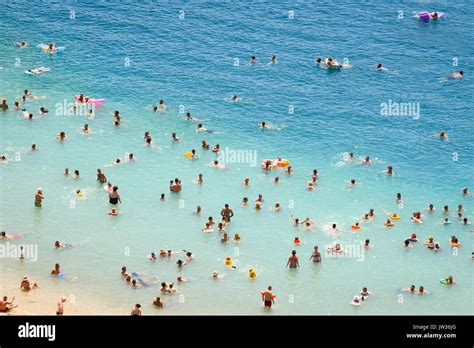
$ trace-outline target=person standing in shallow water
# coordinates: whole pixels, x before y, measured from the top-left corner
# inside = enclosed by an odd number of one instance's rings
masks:
[[[109,203],[113,205],[117,205],[118,203],[122,203],[121,200],[120,196],[118,193],[118,187],[116,186],[114,186],[109,194]]]
[[[286,267],[292,268],[297,268],[299,267],[299,263],[298,258],[296,255],[296,250],[294,250],[293,249],[292,254],[288,259],[288,261]]]
[[[42,205],[42,200],[44,199],[44,195],[42,189],[40,188],[38,188],[36,194],[35,193],[35,198],[34,205],[37,207],[41,207]]]
[[[221,214],[223,221],[227,222],[226,223],[230,222],[231,217],[235,216],[234,215],[233,211],[229,206],[229,204],[225,204],[224,208],[221,210]]]

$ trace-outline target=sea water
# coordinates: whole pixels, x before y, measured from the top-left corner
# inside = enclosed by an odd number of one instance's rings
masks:
[[[473,314],[472,226],[462,226],[456,219],[456,205],[463,204],[467,218],[473,219],[472,197],[463,197],[460,190],[467,185],[473,191],[472,72],[472,5],[468,3],[373,1],[295,2],[207,2],[61,1],[45,2],[7,1],[0,5],[0,96],[9,100],[10,112],[0,112],[0,151],[13,160],[0,166],[0,230],[24,233],[23,237],[10,243],[38,246],[38,260],[1,259],[2,287],[16,289],[21,276],[27,274],[52,295],[74,296],[79,306],[97,302],[96,314],[108,312],[128,314],[134,303],[141,303],[145,314],[264,314],[259,293],[270,284],[278,296],[271,314]],[[176,285],[180,293],[164,297],[165,312],[152,308],[152,298],[159,295],[159,283],[144,289],[131,289],[120,276],[121,266],[172,283],[182,274],[189,282]],[[207,234],[200,231],[210,215],[217,221],[224,203],[229,203],[235,215],[228,227],[229,234],[240,233],[242,242],[221,243],[218,231]],[[104,109],[97,108],[95,119],[63,114],[60,107],[80,93],[105,100]],[[200,149],[202,139],[225,150],[257,154],[257,165],[246,159],[227,163],[229,170],[217,170],[206,166],[218,156]],[[102,169],[121,194],[120,216],[110,217],[107,192],[94,180],[97,167]],[[147,255],[160,249],[191,250],[196,258],[179,271],[175,263],[184,253],[167,260],[147,261]],[[279,170],[263,173],[259,162],[281,156],[289,160],[295,172],[289,176]],[[329,72],[314,65],[315,57],[346,59],[353,68]],[[21,104],[36,117],[28,121],[12,105],[21,98],[24,88],[46,98]],[[412,14],[426,9],[446,12],[445,18],[436,23],[420,23]],[[413,103],[412,113],[402,115],[381,113],[384,103]],[[438,208],[423,224],[414,224],[408,217],[431,202]],[[351,257],[332,258],[323,251],[335,242],[355,251]],[[352,307],[349,301],[364,285],[374,294],[362,307]],[[218,134],[196,133],[196,122],[185,121],[184,113],[189,111]],[[398,288],[423,285],[430,293],[427,297],[400,295]],[[378,216],[355,232],[349,227],[372,207]],[[291,217],[311,217],[316,224],[312,232],[293,225]],[[44,54],[36,45],[53,41],[67,49],[57,54]],[[347,152],[353,152],[358,160],[368,154],[374,161],[370,167],[343,161]],[[75,281],[53,279],[48,273],[59,262],[65,275],[77,277]],[[284,268],[293,248],[297,250],[301,266],[297,271]],[[430,235],[440,242],[443,250],[436,254],[421,245]],[[138,161],[114,167],[104,166],[132,152]],[[32,205],[36,188],[42,187],[46,197],[41,210]],[[401,215],[394,228],[384,228],[385,211]],[[315,191],[305,190],[313,168],[321,174]],[[322,265],[308,261],[314,245],[319,245],[323,255]],[[465,79],[440,82],[439,78],[460,70],[466,71]],[[170,194],[168,184],[176,177],[182,180],[183,190],[178,194]],[[407,252],[401,244],[414,232],[421,241]],[[443,205],[450,205],[452,225],[441,225]],[[81,244],[70,250],[56,251],[54,241]],[[24,70],[44,66],[52,71],[39,75],[24,75]],[[458,284],[451,288],[441,285],[439,279],[453,274]],[[80,180],[63,177],[64,168],[81,170]],[[150,109],[163,98],[169,111],[156,114]],[[447,242],[455,234],[464,246],[454,252]],[[150,131],[156,147],[144,147],[143,132]],[[277,125],[281,130],[260,130],[257,125],[263,121]],[[252,206],[259,193],[264,197],[263,209],[257,212]],[[114,110],[119,110],[123,120],[119,128],[112,126]],[[94,133],[85,137],[76,130],[87,122]],[[199,160],[184,159],[183,153],[197,148]],[[372,71],[379,61],[391,70],[389,74]],[[444,129],[449,135],[449,142],[440,141],[434,134]],[[63,144],[54,139],[61,130],[70,136]],[[20,49],[13,44],[21,39],[30,42],[30,48]],[[40,105],[49,108],[49,114],[41,118],[36,115]],[[382,173],[389,164],[395,168],[394,178]],[[205,176],[203,186],[192,182],[200,172]],[[74,200],[77,188],[86,193],[84,200]],[[257,278],[249,281],[247,269],[256,268]],[[372,248],[363,251],[359,245],[369,238]],[[275,202],[281,202],[281,213],[270,211]],[[224,266],[228,256],[234,260],[235,269]],[[394,199],[401,192],[405,203],[400,207]],[[348,190],[347,182],[355,177],[357,187]],[[214,270],[224,276],[217,281],[210,277]],[[182,139],[178,144],[171,141],[172,131]],[[338,233],[327,231],[332,222],[337,224]],[[198,204],[202,207],[201,217],[192,214]],[[248,175],[251,186],[246,189],[241,182]],[[243,98],[237,103],[229,102],[232,94]],[[297,235],[303,244],[296,248],[292,242]],[[272,55],[277,55],[278,64],[268,65]],[[29,153],[30,144],[37,144],[37,153]],[[242,197],[249,197],[249,206],[241,206]],[[252,55],[257,56],[257,64],[248,64]],[[164,203],[158,199],[161,193],[167,194]],[[279,175],[279,185],[272,182]]]

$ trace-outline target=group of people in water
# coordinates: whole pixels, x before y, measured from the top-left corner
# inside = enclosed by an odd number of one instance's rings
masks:
[[[108,181],[102,169],[98,167],[96,180],[101,187],[105,184],[110,208],[109,215],[115,216],[119,215],[118,206],[122,201],[117,186]],[[227,230],[234,215],[233,209],[226,203],[220,211],[221,220],[217,225],[218,230],[222,235],[221,242],[225,243],[230,240]],[[135,288],[151,285],[150,281],[144,280],[144,275],[134,272],[129,272],[123,266],[121,274],[126,282]],[[262,163],[263,172],[268,172],[274,169],[281,169],[288,175],[292,175],[292,167],[289,163],[279,166],[285,160],[279,156],[276,160],[267,160]],[[329,57],[325,59],[317,58],[314,63],[326,69],[341,69],[351,67],[347,62],[341,63],[335,59]],[[271,308],[276,298],[271,285],[260,293],[265,308]],[[308,191],[316,190],[319,177],[318,169],[314,169],[306,183]],[[364,215],[351,226],[352,230],[360,230],[362,222],[375,219],[374,208]],[[352,300],[352,305],[361,305],[372,293],[365,287]],[[169,190],[171,194],[179,194],[183,188],[182,181],[178,178],[169,180]],[[37,283],[24,276],[21,280],[20,287],[24,292],[39,288]],[[303,220],[291,217],[295,226],[303,225],[310,232],[316,224],[308,216]],[[300,265],[296,250],[292,250],[286,264],[289,269],[298,269]],[[43,190],[40,186],[34,194],[34,207],[42,208],[45,197]],[[153,251],[148,257],[151,262],[159,258],[169,258],[176,253],[170,250],[162,249],[157,256]],[[0,312],[7,312],[15,308],[14,298],[9,301],[6,295],[0,303]],[[162,282],[159,292],[163,295],[177,293],[174,283]],[[322,256],[318,245],[314,245],[309,261],[322,265]],[[423,295],[429,293],[421,286],[412,285],[400,291]],[[430,237],[423,243],[429,250],[441,251],[441,244]],[[400,216],[396,213],[387,213],[389,216],[384,223],[384,227],[393,227]],[[457,218],[462,225],[470,224],[469,219],[463,215],[464,209],[460,204],[457,210]],[[117,158],[110,166],[117,166],[124,162],[134,163],[136,159],[131,152],[125,159]],[[192,253],[186,250],[186,258],[176,261],[177,267],[181,268],[193,259]],[[404,240],[403,247],[408,250],[418,239],[414,233]],[[213,227],[216,223],[210,216],[201,231],[208,233],[213,232]],[[342,246],[338,243],[326,249],[327,254],[344,253]],[[76,98],[77,104],[90,104],[94,99],[81,94]],[[419,210],[409,218],[415,223],[423,223],[425,219]],[[447,225],[452,223],[449,218],[450,210],[446,205],[442,211],[446,215],[440,223]],[[168,109],[163,99],[153,108],[153,112],[161,112]],[[61,316],[64,312],[65,296],[60,298],[56,314]],[[462,245],[454,234],[448,241],[452,248],[458,248]],[[119,111],[113,113],[113,123],[117,128],[122,123]],[[142,315],[141,305],[137,303],[131,312],[132,317]],[[207,129],[199,122],[196,131],[211,134],[219,133]],[[146,132],[144,136],[145,146],[152,146],[153,142],[150,132]],[[58,49],[53,42],[42,48],[46,52],[54,52]],[[445,285],[455,285],[454,277],[451,275],[440,282]],[[66,141],[69,137],[62,131],[55,136],[60,143]],[[255,201],[255,209],[261,209],[264,197],[260,194]],[[153,305],[160,308],[165,305],[160,296],[153,299]],[[51,274],[58,277],[62,275],[60,265],[56,264]],[[0,104],[0,111],[10,110],[7,100],[3,99]],[[452,74],[448,79],[464,78],[464,70]],[[89,135],[91,131],[88,123],[77,131]],[[26,89],[21,101],[25,102],[34,95]],[[24,119],[33,119],[35,115],[23,108]],[[379,62],[374,69],[379,72],[390,71]],[[204,138],[200,144],[203,151],[211,150],[209,145]],[[369,166],[372,162],[368,155],[359,164]],[[66,248],[67,244],[55,241],[55,249]],[[45,116],[48,111],[43,105],[38,112],[39,116]],[[224,165],[216,160],[210,166],[223,169]],[[391,176],[396,175],[391,165],[384,172]],[[200,121],[187,111],[186,120]],[[196,159],[198,155],[193,148],[187,157]],[[203,175],[199,174],[196,180],[196,184],[204,184]],[[249,269],[249,278],[253,280],[256,276],[255,269]],[[395,198],[397,205],[404,202],[399,192]],[[352,179],[347,183],[350,188],[357,186],[356,179]],[[216,154],[220,153],[220,145],[216,144],[211,151]],[[437,134],[442,139],[447,140],[447,134],[443,130]],[[233,237],[234,242],[241,242],[241,236],[236,232]],[[356,161],[352,152],[347,155],[346,161]],[[250,186],[250,177],[244,177],[243,186]],[[215,271],[210,276],[214,279],[221,279],[219,272]],[[278,213],[281,208],[280,202],[276,202],[273,210]],[[277,58],[274,54],[268,64],[278,64]],[[28,47],[28,42],[20,41],[17,46],[24,48]],[[296,247],[302,243],[297,236],[292,240]],[[73,176],[75,180],[80,178],[79,170],[75,169]],[[257,57],[252,55],[249,64],[257,64]],[[429,15],[432,20],[438,20],[438,14],[434,12]],[[225,262],[227,266],[235,267],[228,256]],[[231,102],[237,102],[241,99],[236,95],[232,95]],[[263,129],[270,128],[265,121],[258,126]],[[431,203],[427,209],[428,213],[433,213],[435,209]],[[329,231],[338,232],[337,224],[333,224]],[[462,190],[463,196],[470,196],[467,187]],[[187,280],[182,276],[177,276],[177,282],[183,282]],[[172,141],[179,142],[178,136],[173,132]],[[14,110],[20,110],[20,102],[15,102]],[[243,197],[242,205],[248,205],[248,197]],[[0,161],[8,162],[7,155],[2,155]],[[198,217],[201,212],[201,205],[194,212]],[[364,248],[369,248],[370,240],[366,238]],[[71,176],[67,167],[64,172],[65,177]],[[31,68],[30,72],[34,74],[41,72]],[[280,178],[276,176],[273,183],[278,184]],[[84,195],[80,189],[75,192],[79,196]],[[160,196],[161,201],[166,200],[163,192]],[[90,119],[94,117],[92,109],[89,114]],[[36,151],[36,144],[32,144],[32,151]],[[3,234],[2,239],[8,238]]]

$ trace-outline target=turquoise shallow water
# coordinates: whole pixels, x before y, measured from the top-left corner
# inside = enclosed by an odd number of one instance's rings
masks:
[[[463,197],[460,190],[467,185],[473,191],[472,72],[473,63],[471,5],[440,2],[379,2],[281,3],[257,2],[250,4],[188,2],[44,2],[38,7],[20,0],[0,5],[0,96],[8,99],[11,109],[26,88],[47,99],[27,102],[24,106],[35,114],[41,105],[51,110],[47,117],[24,120],[20,111],[0,112],[0,152],[21,160],[0,166],[0,229],[26,232],[23,238],[12,243],[35,244],[39,249],[38,261],[21,264],[15,259],[1,259],[1,271],[6,277],[20,278],[25,272],[46,287],[82,298],[91,296],[101,300],[102,306],[126,314],[134,303],[143,303],[145,313],[161,313],[151,308],[151,297],[158,295],[159,285],[137,290],[126,287],[119,274],[122,265],[172,282],[179,273],[175,265],[177,258],[148,263],[146,255],[163,247],[192,250],[196,258],[181,271],[189,281],[178,287],[182,294],[165,298],[168,314],[262,313],[259,292],[271,283],[278,298],[273,314],[473,314],[472,227],[461,226],[452,212],[453,225],[440,226],[442,205],[448,204],[453,211],[461,203],[469,220],[473,217],[472,197]],[[257,162],[281,155],[290,160],[295,172],[290,177],[277,170],[267,174],[247,163],[228,163],[229,170],[216,170],[205,166],[217,156],[199,150],[202,139],[225,148],[257,152]],[[322,266],[308,261],[314,243],[323,247],[334,242],[357,247],[368,237],[374,247],[358,258],[324,258]],[[96,119],[55,114],[56,106],[80,93],[106,99],[105,108],[96,110]],[[225,202],[236,212],[228,233],[241,233],[242,243],[220,244],[218,233],[205,234],[200,231],[209,215],[216,219]],[[119,186],[123,201],[119,217],[109,218],[107,194],[95,181],[95,169],[102,168],[110,181]],[[420,117],[380,115],[380,104],[388,101],[420,103]],[[444,250],[436,254],[419,245],[406,252],[400,245],[414,231],[422,241],[432,234]],[[353,68],[330,73],[312,64],[317,56],[348,58]],[[440,23],[423,24],[411,17],[413,11],[436,9],[448,13]],[[396,290],[411,284],[422,285],[432,293],[424,298],[405,296],[401,304]],[[296,235],[304,242],[297,248],[301,266],[295,273],[284,268]],[[409,221],[410,213],[428,206],[432,202],[439,210],[418,226]],[[196,133],[196,123],[185,121],[179,107],[206,121],[205,126],[224,134]],[[375,207],[377,218],[355,234],[349,227],[368,209]],[[365,285],[375,295],[359,309],[349,305],[350,299]],[[348,151],[375,159],[370,168],[340,161]],[[79,277],[75,282],[60,282],[47,275],[57,261],[65,273]],[[52,40],[67,49],[59,55],[46,55],[34,46]],[[290,216],[310,217],[317,223],[312,233],[292,225]],[[260,192],[266,201],[261,212],[239,205],[245,195],[253,202]],[[104,165],[131,151],[139,161],[111,168]],[[391,230],[383,227],[384,211],[397,211],[402,217]],[[318,191],[308,192],[305,185],[313,168],[321,173]],[[73,250],[58,252],[52,247],[55,240],[84,243]],[[167,182],[177,176],[184,182],[180,195],[169,195]],[[47,195],[41,211],[33,206],[34,191],[41,186]],[[462,69],[467,72],[465,79],[439,83],[438,78]],[[263,120],[285,127],[281,131],[263,131],[256,126]],[[48,66],[52,71],[35,77],[23,73],[24,69]],[[439,284],[439,279],[452,273],[459,284],[450,289]],[[66,179],[62,174],[65,167],[81,170],[81,180]],[[455,234],[464,246],[453,254],[446,240]],[[163,98],[170,111],[157,115],[149,109]],[[80,187],[88,197],[71,208],[71,196]],[[150,148],[143,147],[143,132],[150,131],[158,146]],[[125,120],[118,129],[113,127],[111,113],[118,109]],[[95,134],[84,137],[75,131],[87,121]],[[201,158],[195,161],[183,159],[183,152],[196,148]],[[379,61],[396,73],[376,73],[370,70]],[[230,270],[223,265],[226,255],[236,259],[237,270]],[[433,134],[443,129],[449,134],[449,143],[438,140]],[[63,129],[70,138],[62,145],[53,136]],[[32,43],[28,49],[20,49],[12,44],[21,39]],[[406,203],[400,209],[395,202],[396,193],[401,191]],[[245,271],[255,266],[258,277],[250,282]],[[380,173],[389,165],[394,165],[395,178]],[[325,229],[336,222],[341,230],[335,236]],[[361,182],[354,190],[346,189],[351,177]],[[225,276],[217,282],[209,278],[214,269]],[[280,214],[268,210],[277,201],[283,205]],[[200,172],[205,176],[202,187],[192,182]],[[191,214],[197,205],[204,207],[201,218]],[[169,140],[174,130],[182,140],[176,145]],[[278,55],[278,65],[266,65],[272,54]],[[227,101],[235,93],[244,99],[237,104]],[[251,178],[250,189],[241,185],[245,175]],[[33,141],[39,148],[36,154],[27,153]],[[247,64],[251,55],[258,56],[258,64]],[[166,202],[159,202],[160,192],[167,194]],[[404,19],[397,19],[399,9],[404,11]],[[278,174],[281,184],[271,183]]]

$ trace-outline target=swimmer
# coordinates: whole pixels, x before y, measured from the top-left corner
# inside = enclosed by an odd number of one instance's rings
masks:
[[[300,239],[298,238],[300,237],[295,237],[293,241],[293,243],[297,246],[299,246],[301,243]]]
[[[201,206],[198,205],[196,208],[196,209],[193,213],[196,215],[200,215],[201,211]]]
[[[456,284],[456,283],[453,276],[451,275],[448,276],[448,277],[444,279],[444,284],[447,285],[452,285]]]
[[[211,275],[212,278],[216,280],[221,279],[225,276],[219,274],[217,271],[213,271],[213,273]]]
[[[450,79],[460,79],[464,77],[464,72],[462,69],[461,71],[453,73],[450,77]]]
[[[0,240],[15,239],[17,235],[15,233],[14,235],[8,234],[4,231],[3,230],[0,234]]]
[[[290,164],[287,168],[286,170],[285,168],[285,173],[289,175],[292,173],[292,167]]]
[[[230,239],[227,233],[225,232],[224,232],[222,237],[221,239],[221,243],[225,243],[229,241]]]
[[[173,183],[172,179],[170,182],[170,191],[173,192],[180,192],[182,188],[181,180],[180,180],[177,178],[175,178]]]
[[[421,295],[428,294],[429,294],[429,292],[423,289],[425,288],[423,286],[419,286],[419,288],[417,294]]]
[[[298,258],[296,255],[296,250],[294,250],[293,249],[292,254],[288,259],[286,266],[292,269],[298,268],[299,266]]]
[[[416,288],[415,285],[412,285],[408,288],[404,288],[399,291],[406,292],[414,293],[416,292]]]
[[[251,56],[250,64],[251,63],[256,63],[257,61],[257,60],[256,56]]]
[[[242,205],[245,206],[248,204],[248,198],[246,197],[244,197],[242,201]]]
[[[383,66],[383,65],[379,63],[378,65],[377,63],[376,70],[377,71],[388,71],[388,69],[384,67]]]
[[[215,224],[215,223],[212,216],[211,215],[208,219],[209,226],[210,224],[211,226]]]
[[[312,260],[314,262],[321,263],[322,261],[321,253],[319,252],[318,247],[319,246],[315,245],[312,253],[309,259],[310,261]]]
[[[65,132],[63,131],[62,131],[56,135],[56,139],[61,142],[67,139],[69,137],[67,137]]]
[[[458,223],[465,225],[469,225],[472,223],[467,219],[469,218],[464,217],[461,222]]]
[[[164,100],[160,100],[158,106],[154,106],[153,111],[158,112],[159,112],[166,109],[166,104],[165,106]]]
[[[403,204],[403,202],[404,202],[402,198],[401,193],[397,193],[396,196],[396,200],[397,204]]]
[[[226,231],[226,229],[224,223],[223,224],[222,222],[218,224],[218,232],[222,233]]]
[[[233,95],[231,98],[232,103],[233,102],[236,102],[240,100],[241,100],[237,95]]]
[[[368,291],[367,287],[363,287],[361,291],[360,290],[360,295],[363,296],[363,299],[367,297],[372,294],[372,293]]]
[[[25,41],[21,41],[14,43],[21,48],[26,48],[28,47],[28,43]]]
[[[273,182],[275,183],[273,184],[278,184],[279,182],[279,177],[275,177]]]
[[[425,208],[426,211],[427,209],[429,213],[433,213],[436,209],[433,204],[429,204],[428,208]]]
[[[91,129],[90,129],[88,124],[84,124],[84,125],[82,128],[81,127],[79,131],[85,134],[89,134],[91,133]]]
[[[35,281],[30,280],[28,276],[24,276],[21,280],[20,287],[21,290],[26,291],[32,290],[40,287],[38,285]]]
[[[389,219],[388,218],[384,224],[385,227],[392,227],[396,225]]]
[[[145,140],[145,145],[143,146],[152,147],[154,144],[151,137],[147,137]]]
[[[279,202],[276,202],[274,208],[272,209],[276,212],[279,212],[281,210],[281,206]]]
[[[344,252],[344,251],[341,247],[339,243],[336,243],[335,247],[329,247],[327,248],[327,252],[334,253],[339,253],[343,254]]]
[[[141,306],[140,304],[136,304],[134,308],[133,308],[131,312],[131,316],[142,316]]]
[[[446,204],[443,208],[443,212],[445,215],[449,215],[451,211],[449,210],[449,206],[447,205]]]
[[[250,185],[250,181],[249,177],[245,177],[244,180],[244,182],[243,183],[245,187],[249,187]]]
[[[437,223],[438,224],[440,224],[449,225],[453,223],[448,219],[450,218],[446,217],[445,217],[442,221]]]
[[[366,239],[363,245],[365,249],[366,247],[366,249],[370,248],[370,240],[368,239]]]
[[[349,183],[348,182],[348,187],[351,188],[355,187],[356,183],[356,180],[355,179],[351,179]]]
[[[162,193],[160,195],[160,201],[164,201],[165,199],[165,195],[166,194]]]
[[[435,136],[438,136],[440,140],[447,141],[445,142],[449,141],[449,139],[447,133],[445,131],[441,131]]]
[[[218,160],[213,160],[215,161],[211,162],[211,164],[207,165],[216,169],[226,169],[227,167],[223,164],[218,162]]]
[[[207,129],[203,127],[202,123],[199,123],[197,126],[197,131],[199,132],[203,131],[207,131]]]
[[[69,168],[65,168],[64,175],[64,176],[68,177],[70,175]]]
[[[5,111],[7,111],[9,107],[7,103],[7,100],[5,99],[3,99],[2,103],[0,105],[0,110]]]
[[[33,114],[26,111],[26,109],[22,109],[23,113],[23,117],[26,119],[33,119]]]
[[[406,250],[410,248],[412,248],[412,246],[410,244],[410,239],[405,239],[404,244],[404,249]]]
[[[273,64],[277,64],[278,63],[276,55],[272,55],[271,60],[268,64],[269,65]]]
[[[329,232],[335,233],[338,232],[337,225],[335,223],[329,228]]]
[[[208,233],[213,232],[213,230],[209,223],[206,223],[204,228],[202,228],[202,232]]]
[[[259,124],[259,128],[264,129],[269,129],[269,128],[266,124],[266,122],[262,122]]]
[[[237,233],[235,233],[233,239],[235,242],[240,242],[241,240],[241,238],[239,234]]]
[[[389,174],[387,175],[395,176],[395,171],[394,173],[393,168],[392,166],[388,166],[386,170],[382,172]]]
[[[220,151],[220,145],[218,144],[216,144],[212,150],[212,152],[217,153],[221,152]]]
[[[452,236],[450,240],[449,239],[449,243],[453,249],[456,249],[461,247],[462,245],[459,241],[457,237],[456,236]]]
[[[194,259],[194,255],[193,257],[192,252],[188,251],[186,251],[186,261],[188,262]]]
[[[172,135],[172,140],[175,142],[179,142],[180,140],[177,136],[175,132],[173,132]]]
[[[462,190],[463,197],[464,196],[470,196],[471,194],[468,190],[467,186],[466,188],[465,186]]]
[[[178,268],[182,268],[183,266],[187,264],[186,261],[180,260],[178,260],[177,263],[176,262]]]
[[[434,249],[434,245],[435,243],[433,237],[429,237],[428,240],[427,240],[423,243],[428,249],[432,249],[432,250]]]
[[[323,63],[321,58],[319,57],[315,60],[315,64],[320,65],[320,67]]]
[[[51,271],[51,275],[55,275],[57,276],[61,274],[60,265],[57,263],[56,263],[53,270]]]
[[[418,239],[416,234],[414,233],[412,233],[410,237],[411,238],[406,238],[411,242],[418,242]]]
[[[49,111],[44,107],[40,107],[39,114],[41,116],[45,116]]]
[[[257,210],[260,210],[262,207],[262,202],[258,201],[256,201],[255,204],[254,208]]]
[[[372,162],[369,156],[366,156],[364,160],[360,163],[363,165],[365,165],[369,166],[373,163]]]
[[[172,250],[170,250],[160,249],[160,250],[159,256],[161,257],[165,257],[170,258],[174,255],[173,254]]]
[[[196,183],[199,184],[203,184],[203,174],[198,174],[198,177],[196,179]]]
[[[157,307],[162,308],[163,308],[164,304],[160,297],[156,297],[153,302],[152,304]]]
[[[374,209],[370,209],[368,215],[370,219],[374,219],[375,217]]]
[[[74,179],[76,180],[80,179],[80,175],[79,170],[75,169],[77,170],[74,170]]]
[[[151,252],[151,253],[148,257],[148,258],[150,261],[154,261],[158,258],[157,257],[155,252]]]
[[[7,159],[6,155],[2,155],[1,157],[0,155],[0,162],[7,163],[8,163],[8,159]]]
[[[133,153],[129,153],[126,160],[129,163],[133,163],[137,161],[136,156],[135,158]]]
[[[105,175],[102,171],[101,169],[97,169],[97,180],[95,180],[102,184],[106,182],[107,180]]]
[[[208,143],[204,140],[202,140],[201,144],[202,149],[207,150],[209,150],[209,144],[206,144]]]

